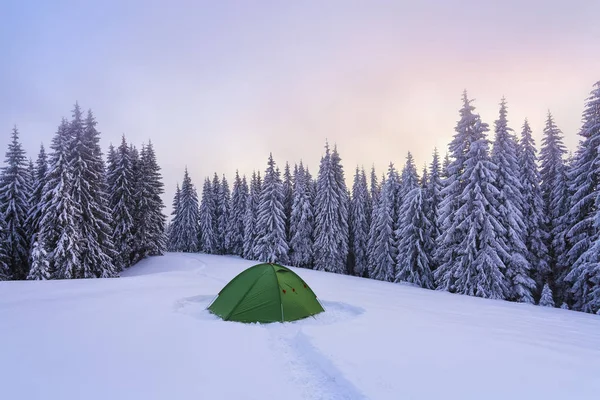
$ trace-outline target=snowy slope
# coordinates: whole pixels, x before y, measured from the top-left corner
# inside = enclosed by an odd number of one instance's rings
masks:
[[[204,310],[218,290],[252,262],[230,257],[172,254],[142,261],[117,279],[32,282],[0,282],[0,398],[15,400],[26,399],[60,400],[248,399],[597,399],[600,392],[600,317],[564,310],[479,299],[364,279],[305,270],[297,270],[316,292],[326,307],[326,313],[296,323],[252,325],[220,321]]]

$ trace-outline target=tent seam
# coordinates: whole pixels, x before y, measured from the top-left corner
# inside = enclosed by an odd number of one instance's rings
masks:
[[[260,275],[257,278],[253,283],[248,289],[246,292],[235,305],[230,312],[226,317],[225,320],[228,320],[232,313],[236,310],[239,305],[246,297],[256,284],[260,278],[268,272],[268,268]]]

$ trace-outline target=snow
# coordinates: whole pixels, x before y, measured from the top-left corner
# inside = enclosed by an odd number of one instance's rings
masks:
[[[260,325],[221,321],[204,309],[228,280],[254,263],[235,257],[172,253],[145,259],[115,279],[0,282],[0,385],[3,399],[129,399],[303,399],[527,399],[596,399],[600,388],[600,317],[561,309],[470,297],[379,281],[295,268],[315,291],[327,310],[318,316],[293,323]]]

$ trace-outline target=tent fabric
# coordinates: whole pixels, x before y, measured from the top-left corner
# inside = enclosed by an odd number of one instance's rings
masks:
[[[324,311],[315,294],[305,281],[290,269],[277,264],[263,263],[250,267],[236,276],[219,292],[217,297],[208,308],[209,311],[227,321],[250,322],[257,322],[261,323],[294,321],[314,315]]]

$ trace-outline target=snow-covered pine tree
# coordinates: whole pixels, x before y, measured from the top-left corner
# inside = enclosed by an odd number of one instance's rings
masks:
[[[212,218],[213,222],[214,242],[214,250],[215,254],[222,254],[221,251],[224,245],[224,236],[223,232],[219,232],[219,221],[222,208],[220,201],[220,193],[222,189],[221,183],[217,173],[216,172],[213,174],[212,185],[212,194],[211,198],[213,202],[212,208],[211,209],[213,213]]]
[[[444,158],[441,173],[441,175],[443,179],[447,179],[450,175],[449,171],[450,165],[450,158],[449,153],[446,153]]]
[[[426,234],[431,238],[430,247],[426,248],[425,250],[429,257],[431,269],[433,272],[437,266],[435,263],[435,244],[440,234],[440,231],[438,223],[439,213],[439,208],[442,198],[441,192],[443,188],[441,178],[441,173],[438,150],[435,147],[432,161],[429,168],[428,178],[423,192],[425,212],[429,222],[428,226],[432,229]]]
[[[199,218],[200,220],[200,230],[199,234],[200,242],[199,247],[204,253],[213,254],[216,252],[216,236],[214,230],[214,225],[213,218],[216,213],[214,209],[215,205],[213,188],[210,179],[206,178],[203,185],[202,198],[200,204]]]
[[[198,240],[199,236],[199,206],[197,192],[192,182],[186,166],[184,173],[180,194],[178,210],[172,224],[172,234],[175,251],[184,252],[197,252],[199,248]]]
[[[226,242],[232,254],[241,256],[243,254],[244,232],[244,218],[246,211],[246,205],[248,200],[249,192],[247,181],[245,176],[241,179],[237,170],[236,172],[231,199],[231,209],[228,227],[227,230]]]
[[[48,255],[45,249],[45,245],[43,235],[37,235],[32,247],[31,256],[31,267],[28,274],[27,279],[30,280],[47,280],[51,278],[50,271],[50,266],[49,262]]]
[[[519,163],[517,159],[517,142],[512,130],[508,125],[506,99],[502,98],[500,105],[499,116],[495,123],[495,138],[491,155],[491,160],[497,167],[495,174],[496,178],[495,185],[498,190],[498,222],[504,229],[504,236],[496,238],[505,244],[506,252],[501,253],[506,270],[505,274],[509,282],[510,292],[509,300],[534,304],[533,293],[535,289],[535,282],[531,277],[531,265],[528,258],[528,252],[524,241],[526,230],[522,212],[524,206],[523,195],[523,187],[520,180],[519,171]]]
[[[467,154],[464,176],[466,185],[459,199],[460,206],[456,213],[455,223],[459,229],[464,229],[462,240],[457,246],[456,259],[446,271],[452,274],[455,280],[454,285],[457,293],[480,297],[498,299],[507,299],[511,294],[509,284],[505,276],[506,266],[503,261],[508,258],[506,251],[506,245],[502,239],[506,235],[505,228],[500,223],[499,200],[500,194],[495,185],[497,167],[490,159],[488,153],[488,141],[484,134],[487,129],[480,126],[478,139],[473,141]],[[443,276],[444,281],[449,278]]]
[[[567,217],[569,198],[567,175],[567,167],[564,160],[567,151],[563,142],[562,133],[556,125],[550,112],[548,113],[540,154],[540,172],[541,182],[540,187],[545,208],[545,212],[548,217],[550,238],[549,255],[551,270],[548,282],[556,297],[562,300],[564,294],[562,279],[565,274],[567,245],[565,236],[568,228]]]
[[[353,257],[353,275],[364,277],[368,269],[368,257],[369,225],[369,195],[366,175],[364,169],[359,170],[357,166],[354,178],[351,201],[351,245]]]
[[[230,243],[226,242],[227,236],[227,232],[229,225],[231,202],[231,195],[229,186],[225,175],[223,175],[218,192],[218,204],[219,208],[217,225],[218,243],[222,244],[218,250],[219,254],[230,254]]]
[[[416,166],[411,152],[408,152],[406,159],[406,162],[403,168],[401,176],[400,188],[400,192],[398,200],[398,207],[401,209],[404,197],[415,188],[419,186],[419,178],[417,172]]]
[[[268,166],[265,173],[263,185],[259,200],[256,224],[257,233],[257,237],[254,251],[259,261],[274,263],[288,263],[288,256],[289,246],[286,239],[285,228],[285,218],[283,185],[279,171],[275,166],[275,161],[270,153],[268,161]]]
[[[313,242],[312,238],[314,229],[314,215],[313,206],[311,200],[311,184],[309,176],[306,173],[303,163],[301,161],[299,166],[296,170],[294,176],[293,201],[290,219],[290,233],[291,237],[290,244],[290,263],[294,266],[308,268],[312,265],[313,257]]]
[[[321,160],[318,178],[317,194],[315,201],[315,214],[314,267],[318,270],[339,273],[345,273],[348,253],[348,207],[349,201],[340,158],[336,146],[331,153],[327,143],[325,154]]]
[[[540,300],[538,304],[541,306],[548,307],[555,307],[555,303],[553,298],[553,294],[548,283],[545,283],[543,287],[543,288]]]
[[[149,144],[143,146],[139,158],[139,167],[138,171],[139,175],[136,179],[137,187],[136,199],[137,203],[136,216],[133,220],[137,222],[135,244],[134,248],[136,255],[135,260],[136,262],[149,256],[163,255],[166,248],[166,238],[165,234],[166,222],[166,215],[163,214],[164,205],[161,197],[164,191],[164,186],[160,172],[161,168],[158,164],[152,142],[147,143]]]
[[[5,229],[5,234],[0,245],[3,249],[12,279],[24,280],[27,276],[29,270],[28,259],[29,248],[28,231],[26,221],[29,211],[29,198],[31,191],[28,176],[28,164],[26,156],[19,139],[19,133],[16,125],[13,129],[5,160],[5,165],[0,172],[0,218],[2,218]]]
[[[117,257],[112,239],[111,213],[108,206],[108,200],[106,192],[105,165],[99,143],[99,133],[96,129],[96,122],[90,109],[84,122],[78,103],[76,103],[73,112],[73,118],[69,126],[71,142],[69,160],[72,176],[71,194],[73,201],[80,206],[80,218],[76,220],[75,230],[79,232],[82,239],[80,251],[81,251],[80,269],[74,277],[79,278],[107,278],[117,276],[118,272],[113,261]]]
[[[485,132],[489,130],[488,125],[482,122],[479,115],[474,113],[475,107],[471,104],[472,100],[468,99],[466,91],[462,94],[463,106],[459,112],[461,118],[456,125],[453,139],[449,145],[450,158],[447,154],[443,170],[446,176],[443,180],[442,198],[439,208],[439,223],[440,235],[436,243],[435,262],[438,267],[435,272],[436,285],[438,290],[454,291],[455,276],[453,272],[456,267],[459,255],[464,250],[460,247],[466,234],[466,228],[460,224],[457,218],[457,210],[464,204],[461,198],[467,183],[465,173],[467,157],[471,144],[483,137]]]
[[[256,257],[255,249],[257,236],[257,230],[256,223],[258,211],[258,206],[260,198],[260,194],[262,189],[262,179],[260,173],[253,172],[250,188],[250,193],[247,200],[246,212],[244,218],[244,258],[254,260]]]
[[[597,211],[600,204],[600,192],[599,188],[600,172],[600,156],[598,150],[600,143],[600,80],[594,86],[587,100],[583,115],[583,123],[580,133],[583,139],[580,144],[576,154],[574,165],[570,172],[571,191],[571,207],[567,218],[570,228],[567,234],[569,241],[572,245],[567,254],[567,265],[572,266],[566,275],[565,281],[570,287],[565,298],[569,300],[575,310],[594,313],[598,310],[593,308],[595,303],[600,307],[600,298],[593,300],[594,287],[600,283],[599,250],[600,216]]]
[[[381,188],[379,185],[377,176],[376,171],[374,166],[373,165],[371,170],[370,177],[370,206],[369,211],[372,211],[373,205],[374,204],[378,201]]]
[[[283,185],[284,201],[283,199],[285,217],[286,231],[286,240],[291,240],[290,227],[290,223],[292,210],[293,196],[293,183],[292,176],[289,163],[286,161],[283,177]]]
[[[111,211],[113,232],[112,237],[116,252],[116,256],[114,260],[115,265],[119,271],[129,267],[133,259],[134,233],[134,213],[136,206],[134,195],[132,192],[134,181],[133,161],[131,157],[131,152],[124,135],[122,137],[121,143],[116,152],[113,147],[112,155],[109,149],[107,176],[107,182],[109,186],[109,206]]]
[[[530,264],[533,268],[533,275],[537,284],[536,298],[539,298],[543,283],[547,281],[550,271],[548,261],[548,250],[547,245],[549,236],[547,230],[547,218],[544,209],[544,204],[540,188],[540,175],[537,163],[537,158],[535,144],[529,124],[525,119],[522,129],[520,145],[520,157],[519,162],[520,180],[522,184],[523,212],[523,219],[525,226],[524,240],[527,250],[526,254]]]
[[[395,268],[397,261],[397,244],[396,235],[394,230],[397,223],[397,201],[399,182],[399,177],[393,163],[389,163],[388,176],[383,185],[377,205],[374,209],[370,232],[369,247],[369,277],[379,280],[393,282],[396,273]]]
[[[173,199],[172,205],[171,220],[168,226],[167,231],[168,231],[167,238],[167,251],[174,252],[178,251],[177,248],[176,237],[175,232],[173,229],[173,223],[177,216],[179,210],[181,195],[181,190],[178,182],[176,185],[176,190]],[[200,244],[200,233],[199,231],[197,240]]]
[[[26,223],[30,230],[31,236],[30,242],[32,243],[36,240],[36,236],[39,231],[39,224],[42,212],[42,206],[41,202],[43,193],[43,189],[46,182],[46,178],[48,171],[48,158],[44,147],[42,143],[36,162],[34,177],[34,181],[29,202],[30,208]]]
[[[399,217],[399,228],[396,234],[398,238],[398,253],[399,253],[395,278],[395,282],[409,282],[424,288],[430,289],[434,289],[434,281],[431,269],[431,259],[427,250],[433,246],[433,242],[429,234],[431,230],[430,222],[425,213],[426,209],[423,193],[424,189],[417,186],[405,195]]]
[[[70,163],[72,138],[70,134],[69,123],[64,117],[53,139],[50,147],[52,151],[49,158],[49,168],[41,202],[41,216],[39,224],[39,233],[45,240],[51,276],[55,279],[69,279],[76,278],[79,274],[81,262],[81,244],[82,238],[76,222],[81,218],[81,212],[80,205],[73,200],[71,188],[72,182],[72,167]]]
[[[426,163],[423,167],[422,172],[421,179],[420,177],[419,183],[420,187],[424,189],[426,188],[429,178],[429,174]]]

